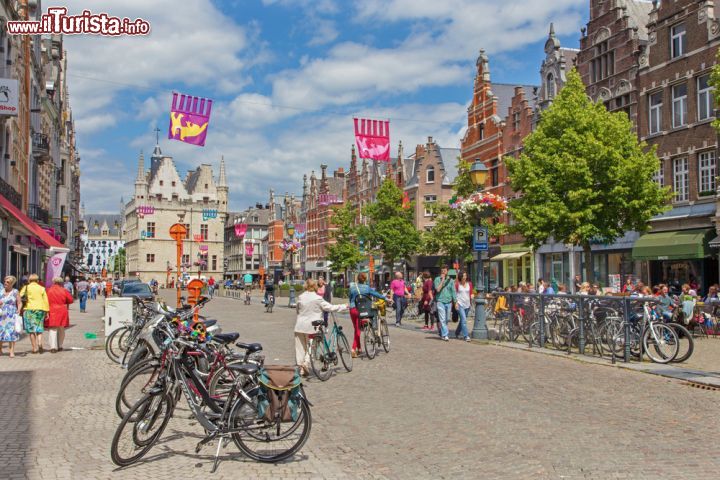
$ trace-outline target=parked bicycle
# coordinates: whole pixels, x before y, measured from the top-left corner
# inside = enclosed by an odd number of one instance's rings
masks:
[[[311,335],[309,349],[311,368],[315,376],[322,381],[328,380],[332,374],[332,367],[338,366],[338,357],[348,372],[352,372],[353,364],[352,355],[349,343],[341,327],[337,324],[335,316],[331,311],[333,322],[332,328],[328,329],[328,323],[323,320],[312,321],[312,325],[316,327],[316,333]]]

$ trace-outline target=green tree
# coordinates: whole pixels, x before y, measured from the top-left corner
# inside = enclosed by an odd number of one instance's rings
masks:
[[[124,248],[120,248],[115,256],[112,257],[111,272],[116,273],[122,274],[125,272],[126,260],[126,252]]]
[[[413,209],[402,209],[403,191],[390,179],[386,179],[378,190],[376,201],[366,206],[363,213],[368,217],[369,225],[360,228],[359,233],[364,239],[369,250],[377,251],[382,254],[383,262],[391,267],[396,260],[405,259],[418,251],[420,244],[420,236],[414,224],[413,217]]]
[[[474,224],[461,214],[458,210],[451,208],[449,204],[438,203],[432,209],[435,225],[431,231],[422,233],[422,252],[427,255],[442,254],[452,260],[456,259],[466,262],[472,261],[472,237]],[[471,164],[458,157],[457,175],[453,185],[454,198],[459,197],[467,197],[477,190],[470,179],[470,170]],[[490,234],[494,236],[504,234],[504,225],[500,223],[493,224],[488,224]]]
[[[710,83],[714,88],[714,96],[715,100],[714,107],[717,108],[720,106],[720,49],[717,54],[718,63],[713,67],[710,78]],[[714,127],[720,132],[720,118],[716,118],[716,119],[713,123]]]
[[[364,257],[360,252],[358,234],[358,229],[355,224],[357,216],[357,209],[352,207],[349,203],[342,206],[333,208],[332,222],[338,228],[332,232],[332,237],[337,243],[328,246],[326,258],[331,262],[333,271],[344,273],[346,281],[344,285],[348,285],[348,278],[347,274],[348,270],[355,269],[359,263],[363,261]]]
[[[518,159],[506,158],[513,190],[523,193],[521,197],[510,202],[510,210],[516,221],[515,230],[524,236],[528,245],[537,247],[551,237],[556,241],[581,246],[586,258],[590,258],[591,242],[596,241],[611,243],[629,230],[646,231],[651,218],[665,210],[670,194],[667,188],[661,187],[652,179],[660,164],[654,150],[639,142],[626,113],[608,113],[602,103],[593,103],[588,97],[579,74],[574,70],[568,74],[568,80],[550,108],[543,112],[538,128],[525,141],[523,153]],[[587,279],[592,280],[592,264],[588,261],[585,265]]]

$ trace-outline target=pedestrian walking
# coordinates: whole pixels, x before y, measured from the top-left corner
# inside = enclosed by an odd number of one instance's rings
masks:
[[[398,327],[401,325],[401,320],[407,305],[407,300],[406,298],[409,294],[409,290],[404,281],[402,272],[395,272],[395,278],[390,285],[390,289],[393,295],[393,302],[395,306],[395,317],[396,315],[395,326]]]
[[[77,295],[79,300],[80,312],[85,314],[86,310],[87,301],[89,293],[89,283],[82,276],[76,286]]]
[[[47,295],[49,306],[49,312],[45,320],[45,327],[48,331],[48,343],[51,353],[56,353],[63,350],[63,346],[65,334],[65,328],[69,326],[69,313],[68,306],[73,303],[74,299],[63,287],[63,280],[59,277],[53,278],[53,284],[47,291]],[[80,300],[82,306],[82,298],[87,296],[87,292],[80,291],[82,280],[78,284]]]
[[[215,280],[213,276],[211,276],[207,282],[208,286],[208,291],[210,299],[211,298],[213,298],[215,289],[215,284],[216,284]]]
[[[64,288],[72,295],[74,295],[74,290],[75,292],[74,285],[69,276],[65,276]]]
[[[434,284],[436,295],[436,301],[438,313],[439,334],[443,341],[449,341],[449,333],[447,323],[450,319],[453,305],[456,304],[457,298],[456,292],[452,280],[448,275],[448,267],[444,265],[441,269],[441,274],[435,279]]]
[[[89,284],[90,290],[90,296],[89,294],[90,299],[95,300],[96,300],[98,287],[97,279],[96,278],[92,278]]]
[[[327,303],[332,303],[332,290],[330,285],[326,284],[324,277],[320,276],[317,281],[318,283],[318,288],[317,292]],[[326,322],[328,320],[329,312],[323,312],[323,318]]]
[[[42,338],[42,334],[44,330],[44,322],[49,310],[49,304],[45,288],[39,284],[39,276],[36,274],[31,274],[28,278],[28,284],[20,290],[20,295],[23,307],[23,320],[25,332],[29,335],[33,354],[44,352]]]
[[[15,353],[15,344],[19,337],[20,332],[17,327],[19,316],[19,312],[23,306],[17,289],[14,288],[17,280],[14,276],[7,276],[4,280],[4,288],[0,297],[0,355],[3,354],[2,348],[4,342],[8,342],[9,348],[9,357],[14,359]]]
[[[350,314],[354,330],[352,350],[352,357],[355,358],[361,353],[360,340],[361,328],[359,316],[359,312],[357,308],[357,300],[359,296],[371,296],[385,300],[384,296],[366,284],[368,276],[363,272],[357,276],[357,282],[350,283],[349,294],[349,302]]]
[[[574,289],[573,293],[575,294],[579,294],[582,284],[583,284],[582,279],[580,274],[576,274],[574,278]]]
[[[295,341],[296,363],[300,368],[302,375],[307,376],[310,370],[309,360],[308,343],[309,336],[315,333],[316,329],[312,324],[313,321],[320,320],[324,312],[339,312],[347,310],[347,305],[333,305],[326,301],[317,293],[318,289],[318,282],[313,279],[308,279],[305,284],[305,291],[298,297],[296,306],[297,318],[294,330]]]
[[[434,291],[433,281],[429,272],[425,271],[422,275],[423,283],[422,282],[421,306],[425,319],[425,324],[421,329],[431,331],[435,329],[435,313],[432,312],[432,305],[434,300],[433,289]]]
[[[462,271],[455,283],[455,288],[457,299],[457,307],[459,320],[458,325],[455,331],[455,337],[458,338],[462,337],[465,341],[469,342],[470,338],[467,326],[467,318],[472,304],[472,300],[474,297],[473,284],[469,281],[467,272]]]

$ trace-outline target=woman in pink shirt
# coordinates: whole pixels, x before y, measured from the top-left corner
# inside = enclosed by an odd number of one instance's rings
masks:
[[[405,284],[402,272],[395,272],[395,278],[390,285],[390,289],[393,295],[393,300],[395,307],[396,320],[395,325],[398,328],[401,324],[401,320],[405,309],[407,305],[406,298],[409,294],[409,290]]]

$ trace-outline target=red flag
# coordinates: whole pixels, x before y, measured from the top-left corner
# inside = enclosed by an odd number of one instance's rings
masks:
[[[236,237],[244,237],[247,229],[248,225],[243,223],[239,223],[234,226],[235,233]]]
[[[246,256],[252,256],[254,251],[254,244],[250,243],[247,243],[245,246]]]
[[[402,207],[403,209],[407,209],[410,208],[410,201],[409,196],[407,191],[403,193]]]
[[[390,148],[389,121],[383,121],[354,118],[355,134],[357,147],[360,158],[369,159],[380,161],[390,161]]]

